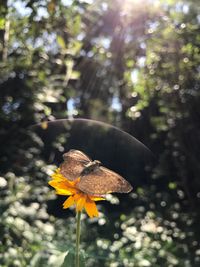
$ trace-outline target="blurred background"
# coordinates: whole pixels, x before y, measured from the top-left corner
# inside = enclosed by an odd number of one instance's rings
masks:
[[[41,122],[43,131],[48,128],[45,121],[70,118],[84,118],[97,120],[117,126],[135,137],[152,150],[157,162],[142,166],[130,180],[134,188],[132,194],[121,196],[115,195],[99,206],[100,214],[98,219],[89,220],[83,214],[82,231],[82,247],[86,252],[86,266],[137,267],[200,267],[200,261],[200,152],[200,0],[73,0],[5,0],[0,2],[0,156],[0,267],[26,267],[61,266],[65,250],[74,247],[75,235],[75,215],[73,210],[62,211],[63,197],[57,197],[47,184],[51,173],[61,161],[61,156],[65,149],[67,133],[63,131],[55,135],[48,151],[43,138],[28,127]]]

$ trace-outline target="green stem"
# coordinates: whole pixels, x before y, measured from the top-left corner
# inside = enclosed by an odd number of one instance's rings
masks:
[[[81,211],[77,212],[77,220],[76,235],[76,248],[75,263],[75,267],[80,267],[79,251],[80,241],[80,233],[81,217],[81,212],[79,212]]]

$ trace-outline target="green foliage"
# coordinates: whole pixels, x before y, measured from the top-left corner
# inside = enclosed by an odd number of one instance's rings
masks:
[[[71,267],[69,266],[73,267],[75,262],[75,255],[74,250],[70,250],[66,253],[68,254],[65,256],[63,264],[62,263],[61,267]],[[80,251],[80,267],[85,267],[85,259],[84,252],[82,251]]]
[[[121,127],[148,145],[157,155],[158,161],[152,173],[147,172],[148,180],[138,172],[138,180],[133,180],[134,192],[120,206],[115,198],[112,207],[102,205],[99,220],[83,220],[82,247],[86,253],[85,258],[86,266],[129,266],[198,267],[200,260],[199,202],[200,196],[199,168],[200,126],[199,122],[200,88],[200,77],[199,73],[200,59],[199,1],[155,1],[147,0],[139,1],[127,0],[122,4],[120,0],[86,1],[37,1],[18,1],[1,1],[0,6],[0,117],[0,164],[1,168],[0,181],[1,196],[0,211],[1,215],[0,226],[0,265],[4,267],[27,267],[60,266],[72,259],[75,227],[74,214],[65,212],[55,216],[58,209],[54,194],[47,185],[48,178],[55,166],[51,165],[57,154],[63,152],[65,136],[58,136],[56,143],[52,144],[54,151],[52,155],[47,151],[43,152],[44,146],[42,140],[27,127],[42,121],[50,120],[69,117],[85,117],[105,121]]]

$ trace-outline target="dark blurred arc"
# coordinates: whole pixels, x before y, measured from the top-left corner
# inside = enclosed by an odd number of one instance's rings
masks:
[[[135,138],[129,134],[116,127],[103,122],[86,119],[60,119],[62,120],[48,121],[45,128],[44,123],[38,124],[31,127],[39,136],[42,140],[44,145],[42,151],[49,165],[53,163],[59,165],[62,161],[62,154],[71,149],[75,149],[80,150],[87,154],[92,159],[100,160],[103,164],[105,166],[118,173],[131,182],[135,181],[141,176],[141,172],[143,173],[145,166],[149,164],[153,159],[153,155],[147,147]],[[64,147],[64,151],[62,152],[57,151],[53,146],[62,134],[65,140],[62,144]]]

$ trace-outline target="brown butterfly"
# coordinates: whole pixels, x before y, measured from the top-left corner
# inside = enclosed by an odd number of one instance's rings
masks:
[[[95,195],[100,195],[114,192],[123,193],[127,193],[131,191],[132,187],[123,177],[116,173],[102,166],[100,161],[96,160],[92,161],[87,155],[82,152],[78,150],[71,150],[63,155],[64,162],[60,166],[60,170],[62,175],[68,179],[72,181],[77,180],[75,179],[80,178],[80,182],[77,185],[78,188],[85,193]]]

